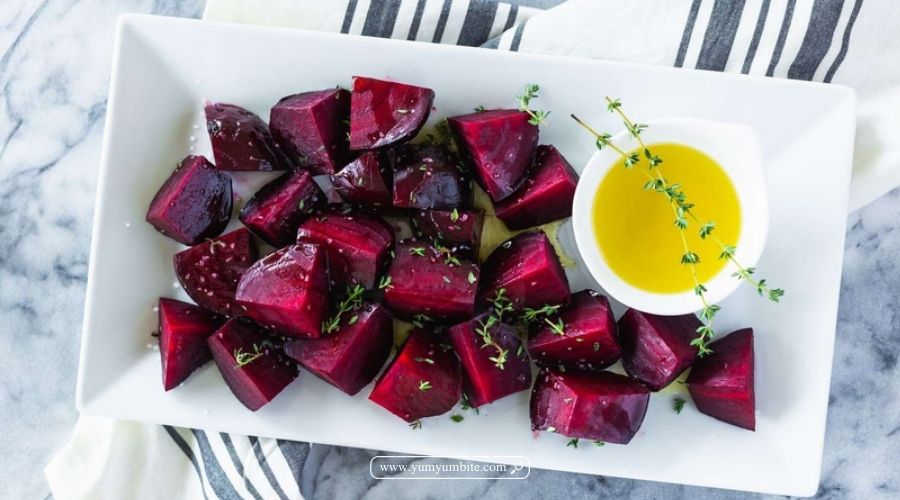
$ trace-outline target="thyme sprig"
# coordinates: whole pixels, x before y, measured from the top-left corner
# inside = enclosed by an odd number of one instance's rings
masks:
[[[527,324],[532,323],[542,316],[547,317],[555,315],[561,307],[561,303],[556,305],[545,305],[539,309],[525,308],[522,315],[522,320]]]
[[[324,321],[322,325],[322,334],[328,334],[334,332],[339,328],[343,315],[362,305],[363,296],[365,292],[365,288],[361,285],[357,284],[349,289],[347,297],[338,304],[338,309],[335,315]],[[355,323],[359,316],[353,316],[351,320],[350,324]]]
[[[483,344],[481,348],[491,347],[498,351],[496,355],[488,358],[498,369],[503,370],[508,357],[508,350],[503,348],[498,344],[494,340],[491,333],[491,329],[495,326],[500,323],[500,319],[492,313],[484,320],[479,320],[479,327],[476,328],[476,332],[482,339]]]
[[[539,98],[540,86],[536,84],[526,84],[524,95],[516,97],[519,103],[519,110],[525,112],[529,115],[529,123],[533,125],[539,125],[545,123],[546,120],[550,113],[549,111],[537,110],[532,110],[530,107],[532,99]]]
[[[253,352],[243,352],[242,348],[235,349],[233,354],[236,364],[236,368],[241,368],[251,363],[264,355],[264,351],[256,344],[253,344]]]

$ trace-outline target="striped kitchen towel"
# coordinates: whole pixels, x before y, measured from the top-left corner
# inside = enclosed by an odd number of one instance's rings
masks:
[[[900,0],[570,0],[546,12],[490,0],[208,0],[205,19],[260,24],[427,42],[480,46],[504,50],[538,52],[848,84],[862,96],[852,206],[859,207],[900,184],[900,71],[895,52],[900,45]],[[327,446],[82,417],[72,438],[45,469],[54,496],[57,500],[81,498],[178,499],[209,498],[300,498],[314,495],[315,476]]]

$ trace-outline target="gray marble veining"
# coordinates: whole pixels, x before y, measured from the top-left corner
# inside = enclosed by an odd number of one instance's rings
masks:
[[[43,465],[67,436],[77,416],[74,407],[74,385],[92,215],[114,25],[119,13],[148,12],[198,18],[203,0],[127,0],[5,0],[0,3],[0,352],[4,353],[0,371],[0,476],[5,479],[0,498],[43,498],[49,493],[42,472]],[[820,498],[900,498],[900,380],[897,367],[900,350],[900,230],[900,194],[894,192],[849,218],[837,341]],[[368,460],[376,452],[322,446],[305,482],[314,498],[530,498],[731,498],[755,496],[717,490],[535,470],[528,481],[375,481],[368,475]],[[531,0],[522,4],[549,5],[560,0]],[[815,251],[798,243],[797,251]]]

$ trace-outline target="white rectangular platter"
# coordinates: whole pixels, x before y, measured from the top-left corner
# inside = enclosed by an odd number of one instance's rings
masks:
[[[77,408],[88,414],[189,427],[407,453],[447,456],[527,456],[533,467],[800,496],[814,494],[819,482],[840,281],[855,120],[855,94],[846,88],[773,79],[586,60],[146,16],[126,16],[119,24],[97,198],[77,393]],[[645,121],[665,117],[691,117],[748,124],[759,132],[764,148],[771,218],[768,247],[758,267],[788,293],[780,306],[758,299],[748,287],[726,300],[717,326],[722,333],[747,325],[756,329],[758,431],[745,431],[703,416],[689,402],[680,415],[672,410],[673,389],[653,396],[642,429],[629,446],[567,447],[563,436],[531,433],[528,414],[528,391],[503,399],[455,424],[446,416],[427,419],[418,431],[366,399],[369,388],[351,398],[305,372],[268,406],[252,414],[231,395],[213,364],[206,366],[175,391],[162,390],[158,352],[147,347],[157,323],[153,308],[159,296],[185,298],[175,281],[170,257],[181,248],[143,222],[148,202],[179,159],[191,152],[208,153],[201,112],[203,99],[236,103],[268,118],[268,108],[283,95],[349,84],[352,74],[388,78],[434,88],[437,97],[433,119],[470,112],[474,106],[512,107],[526,82],[542,85],[539,107],[551,111],[549,125],[541,128],[541,142],[556,145],[577,168],[592,154],[593,142],[567,116],[573,111],[604,129],[616,131],[621,125],[603,109],[602,95],[622,97],[631,115]],[[569,273],[575,290],[592,285],[576,269]]]

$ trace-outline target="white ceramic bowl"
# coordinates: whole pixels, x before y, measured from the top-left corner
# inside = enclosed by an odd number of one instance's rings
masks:
[[[756,266],[765,245],[768,228],[768,206],[760,142],[754,129],[743,125],[685,118],[672,118],[650,122],[641,137],[647,145],[667,142],[684,144],[696,148],[713,159],[723,168],[735,187],[741,208],[742,226],[737,246],[736,259],[746,267]],[[599,185],[611,168],[623,168],[621,155],[611,148],[604,148],[593,155],[584,168],[575,193],[572,221],[577,248],[588,271],[605,291],[623,304],[646,312],[663,315],[678,315],[700,310],[700,301],[692,290],[678,293],[655,293],[640,289],[624,281],[606,263],[594,233],[592,219],[594,197]],[[720,302],[739,287],[742,282],[732,276],[736,268],[729,264],[704,284],[708,290],[706,296],[710,303]],[[611,138],[612,143],[627,151],[638,146],[637,141],[624,130]],[[702,200],[698,200],[698,209],[702,209]]]

